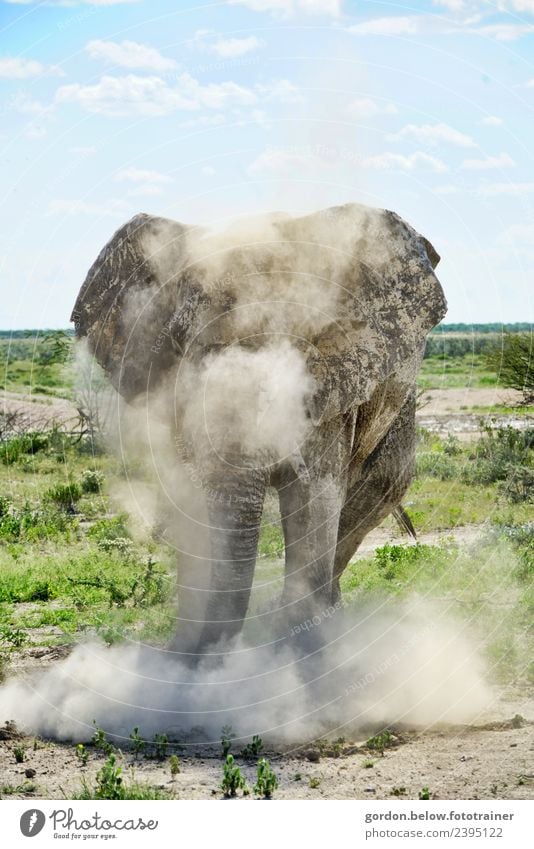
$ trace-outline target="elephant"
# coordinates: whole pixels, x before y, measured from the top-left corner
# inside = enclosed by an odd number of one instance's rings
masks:
[[[298,217],[278,213],[219,233],[146,214],[136,215],[113,235],[88,272],[71,315],[77,337],[86,339],[90,350],[128,405],[164,396],[172,409],[173,444],[183,467],[194,470],[200,483],[203,518],[194,521],[201,552],[180,555],[178,623],[172,649],[193,656],[232,641],[241,631],[249,605],[266,490],[272,486],[278,493],[285,547],[284,588],[272,615],[287,626],[313,618],[340,599],[340,577],[367,533],[392,512],[409,524],[400,504],[414,473],[416,380],[428,333],[446,314],[446,299],[434,271],[440,257],[431,243],[394,212],[351,203]]]

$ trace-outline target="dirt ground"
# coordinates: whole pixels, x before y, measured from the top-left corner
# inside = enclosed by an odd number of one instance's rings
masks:
[[[368,733],[362,732],[360,739],[346,740],[338,748],[320,741],[287,747],[282,751],[266,747],[265,753],[278,778],[277,799],[417,799],[425,787],[433,799],[532,799],[534,795],[534,705],[528,692],[496,690],[496,699],[490,713],[471,726],[424,729],[393,729],[393,745],[381,755],[365,746]],[[92,748],[87,766],[82,766],[75,755],[73,744],[23,738],[0,729],[0,784],[18,788],[8,798],[28,798],[23,789],[30,781],[35,785],[32,796],[38,798],[67,798],[79,792],[83,776],[92,784],[106,757]],[[221,799],[222,760],[219,747],[196,747],[179,751],[181,772],[172,781],[168,761],[136,759],[126,751],[121,759],[126,782],[134,776],[137,781],[146,781],[178,799]],[[237,757],[250,788],[255,782],[255,761],[249,762]],[[26,749],[24,762],[16,764],[14,750],[21,746]],[[42,665],[58,659],[51,657],[34,658]]]

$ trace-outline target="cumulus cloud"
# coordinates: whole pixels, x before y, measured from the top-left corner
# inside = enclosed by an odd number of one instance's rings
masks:
[[[421,166],[427,167],[436,172],[441,173],[447,170],[447,166],[439,159],[424,152],[418,151],[410,155],[405,155],[389,152],[365,158],[362,164],[366,167],[381,170],[397,170],[411,171]]]
[[[484,184],[477,189],[477,194],[488,197],[495,196],[510,196],[515,197],[534,193],[534,182],[500,182],[498,183],[492,183]]]
[[[361,118],[368,118],[383,114],[396,114],[398,111],[396,106],[392,103],[383,103],[369,97],[353,99],[346,109],[352,117]]]
[[[270,174],[280,176],[310,175],[325,168],[327,163],[324,159],[312,151],[304,151],[277,149],[268,149],[260,154],[247,168],[248,173],[252,175],[263,174]]]
[[[141,43],[125,40],[119,43],[111,41],[97,40],[92,40],[86,46],[85,50],[92,59],[103,60],[113,65],[131,69],[140,69],[156,71],[163,71],[175,68],[178,64],[173,60],[162,56],[157,49]]]
[[[125,214],[124,206],[121,201],[111,201],[102,204],[87,202],[75,199],[56,199],[50,201],[48,206],[47,213],[48,216],[70,216],[85,215],[94,216],[98,218],[107,217],[119,217]]]
[[[140,169],[133,167],[122,169],[115,175],[115,180],[119,182],[124,182],[141,183],[146,182],[162,184],[167,184],[172,182],[172,178],[169,176],[154,170]]]
[[[343,0],[226,0],[227,4],[233,6],[243,6],[248,8],[253,11],[262,12],[269,12],[278,16],[287,17],[299,14],[322,15],[334,17],[339,17],[342,12]]]
[[[48,75],[63,75],[63,72],[56,66],[46,66],[39,61],[17,57],[10,57],[0,57],[0,78],[9,79],[26,79]]]
[[[414,35],[419,32],[420,24],[420,17],[404,15],[402,16],[393,16],[370,19],[348,27],[347,31],[353,34],[362,36],[371,35],[391,36],[404,35]]]
[[[154,170],[140,169],[133,167],[128,167],[120,170],[115,176],[115,182],[128,183],[132,186],[128,192],[128,196],[137,196],[148,197],[161,195],[163,192],[163,187],[173,182],[172,177]]]
[[[495,39],[499,41],[508,42],[513,41],[530,34],[534,33],[534,24],[523,24],[495,23],[497,24],[486,25],[478,28],[477,32],[481,34]]]
[[[392,138],[396,140],[407,138],[415,139],[417,141],[431,145],[438,145],[441,143],[450,144],[461,147],[475,147],[475,142],[471,137],[455,129],[444,123],[431,124],[419,125],[410,124],[404,127],[397,133]]]
[[[89,112],[113,116],[137,115],[148,116],[159,116],[169,114],[178,110],[221,109],[227,106],[248,105],[256,102],[256,95],[251,91],[233,82],[214,83],[203,85],[188,74],[184,73],[179,76],[175,84],[170,85],[158,76],[141,77],[136,75],[114,76],[104,76],[94,85],[71,84],[60,87],[56,93],[56,101],[76,103]]]
[[[236,38],[221,36],[211,30],[199,30],[195,33],[195,37],[188,43],[193,47],[197,47],[225,59],[232,58],[237,58],[258,49],[262,46],[262,42],[255,36]]]
[[[463,161],[462,168],[469,170],[486,170],[506,168],[515,167],[515,162],[507,153],[503,152],[497,156],[487,156],[481,159],[467,159]]]

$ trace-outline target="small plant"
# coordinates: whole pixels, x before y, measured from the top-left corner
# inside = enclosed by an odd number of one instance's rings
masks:
[[[98,493],[100,492],[104,482],[104,475],[100,471],[88,469],[81,473],[81,488],[84,493]]]
[[[133,729],[129,736],[129,737],[132,742],[132,748],[136,759],[140,756],[145,749],[146,745],[145,741],[140,735],[138,726],[133,728]]]
[[[375,763],[374,761],[370,760],[365,760],[362,765],[363,768],[366,769],[370,769],[374,767]]]
[[[320,787],[321,781],[318,777],[312,776],[309,779],[309,787],[312,789],[317,789]]]
[[[101,728],[96,725],[96,721],[92,721],[95,727],[95,731],[91,740],[93,746],[98,749],[104,752],[104,754],[109,755],[114,751],[114,747],[107,739],[105,731]]]
[[[251,742],[244,747],[241,753],[241,757],[248,759],[253,759],[257,757],[261,752],[263,748],[263,742],[261,737],[257,735],[254,735]]]
[[[169,757],[169,767],[172,779],[174,780],[175,776],[180,773],[180,761],[177,755],[174,754]]]
[[[124,799],[124,789],[122,785],[122,768],[116,765],[116,755],[110,754],[102,769],[97,773],[96,782],[96,798],[101,799],[117,800]]]
[[[70,482],[66,484],[59,484],[47,490],[44,496],[46,500],[51,501],[58,505],[62,509],[71,512],[75,511],[77,502],[80,500],[82,493],[80,486],[74,482]]]
[[[156,734],[153,739],[154,747],[154,755],[156,759],[160,760],[164,760],[167,755],[168,743],[168,739],[167,735],[163,734]]]
[[[231,725],[227,724],[222,727],[221,732],[221,744],[222,758],[225,759],[230,752],[232,741],[236,736],[234,731]]]
[[[301,781],[302,779],[302,774],[298,772],[293,776],[292,780],[296,782]]]
[[[88,763],[89,753],[83,743],[78,743],[75,748],[75,754],[83,767]]]
[[[24,747],[20,746],[16,746],[13,751],[16,763],[23,763],[25,759],[25,751]]]
[[[244,795],[248,795],[248,789],[245,778],[241,772],[240,768],[235,763],[233,755],[228,754],[223,767],[223,778],[221,784],[221,789],[225,797],[230,798],[236,797],[238,790],[242,790]]]
[[[393,736],[389,730],[385,729],[385,730],[367,740],[366,745],[367,748],[379,752],[382,756],[385,749],[391,747],[393,744]]]
[[[262,757],[257,764],[257,779],[253,789],[255,794],[262,796],[267,799],[271,798],[272,794],[278,787],[278,781],[276,776],[271,768],[268,760]]]
[[[14,628],[9,625],[0,626],[0,640],[6,643],[9,643],[15,647],[20,647],[26,643],[29,639],[27,633],[19,628]]]
[[[430,792],[428,787],[423,787],[419,792],[418,796],[419,800],[430,800]]]
[[[399,787],[394,786],[391,791],[391,795],[398,797],[405,795],[406,791],[406,787],[403,786]]]

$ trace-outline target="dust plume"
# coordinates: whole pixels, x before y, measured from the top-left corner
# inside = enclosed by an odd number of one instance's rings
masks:
[[[15,718],[18,726],[32,733],[74,740],[89,740],[94,730],[93,719],[110,735],[125,740],[136,724],[147,738],[160,731],[188,746],[219,741],[222,725],[231,724],[239,738],[258,734],[271,743],[293,743],[325,736],[355,735],[360,730],[402,723],[417,727],[474,720],[490,701],[476,650],[459,627],[445,622],[436,609],[417,598],[408,604],[371,606],[343,612],[330,607],[308,621],[295,625],[289,635],[279,642],[254,645],[242,636],[232,647],[222,645],[192,668],[170,651],[137,645],[106,648],[93,642],[78,646],[67,659],[28,681],[13,681],[0,689],[0,721]]]

